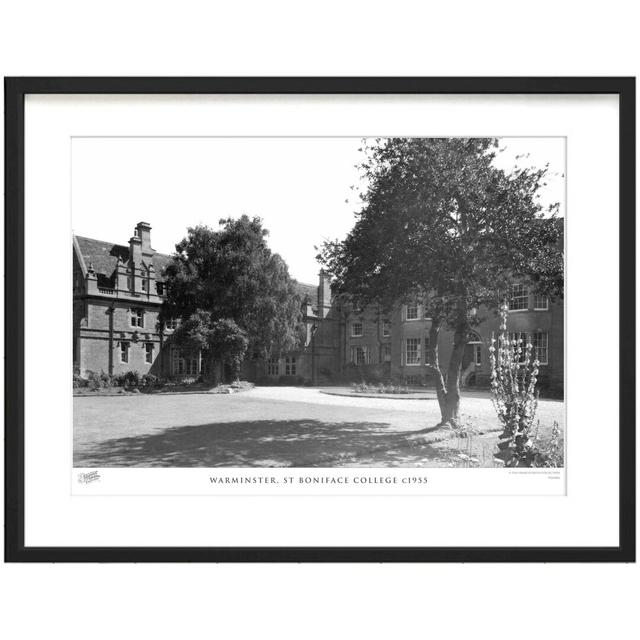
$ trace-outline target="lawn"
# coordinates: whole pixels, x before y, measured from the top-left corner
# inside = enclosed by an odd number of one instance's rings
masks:
[[[465,420],[485,434],[461,441],[450,432],[434,428],[440,419],[437,402],[432,399],[360,398],[333,396],[312,388],[264,387],[230,395],[147,395],[74,398],[74,463],[75,467],[162,466],[191,467],[271,467],[406,466],[410,467],[463,466],[469,463],[457,455],[468,451],[485,466],[492,466],[491,452],[495,444],[498,424],[488,395],[477,392],[464,397],[462,407]],[[543,431],[548,432],[555,419],[564,430],[564,403],[556,401],[540,401],[538,412]]]

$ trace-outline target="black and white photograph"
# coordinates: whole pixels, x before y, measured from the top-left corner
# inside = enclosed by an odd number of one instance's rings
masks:
[[[272,79],[189,80],[14,80],[8,123],[17,122],[7,192],[12,205],[9,283],[12,314],[7,316],[10,356],[8,428],[11,530],[16,557],[275,561],[556,560],[628,558],[632,508],[628,477],[633,464],[630,350],[619,350],[631,316],[624,288],[634,254],[629,226],[629,120],[625,80],[482,80]],[[605,305],[606,339],[594,344],[595,297]],[[43,314],[48,308],[47,333],[58,338],[43,340]],[[45,362],[56,369],[44,381]],[[571,89],[580,95],[544,94]]]
[[[73,465],[80,485],[99,479],[99,469],[125,467],[282,468],[535,469],[552,472],[565,467],[565,242],[566,140],[563,136],[483,137],[212,137],[76,136],[71,141],[71,203],[73,279],[73,370],[59,375],[73,375]]]

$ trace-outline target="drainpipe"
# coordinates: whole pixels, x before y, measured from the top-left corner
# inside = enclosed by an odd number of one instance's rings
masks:
[[[312,386],[315,386],[317,381],[315,361],[315,336],[317,328],[317,324],[313,323],[311,329],[311,380]]]
[[[113,318],[114,314],[114,302],[109,307],[109,362],[108,367],[110,376],[113,376],[113,328],[114,322]]]

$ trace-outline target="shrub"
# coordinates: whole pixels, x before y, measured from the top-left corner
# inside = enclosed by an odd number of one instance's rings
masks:
[[[76,386],[76,382],[81,387],[86,387],[92,390],[96,390],[102,388],[107,388],[112,386],[112,377],[108,374],[101,370],[99,373],[88,370],[86,372],[86,379],[82,382],[83,379],[74,375],[74,386]]]
[[[144,387],[152,387],[156,386],[159,382],[159,377],[153,374],[147,373],[142,376],[141,382]]]
[[[140,374],[134,370],[125,372],[122,377],[123,386],[129,388],[136,388],[140,385],[141,379]]]
[[[78,373],[74,372],[73,379],[73,388],[83,388],[87,387],[88,383],[88,380],[84,378]]]
[[[546,444],[536,445],[535,450],[535,454],[533,466],[540,467],[549,467],[556,468],[564,466],[564,459],[563,450],[560,444],[560,430],[558,422],[554,421],[551,431],[549,440]],[[534,441],[538,443],[539,420],[534,435]]]
[[[112,376],[112,382],[113,386],[121,387],[125,387],[124,380],[125,374],[119,374]]]
[[[490,349],[491,381],[492,401],[498,417],[504,426],[504,431],[499,435],[498,452],[495,457],[502,460],[506,466],[533,466],[536,452],[531,436],[531,429],[537,408],[538,396],[536,385],[539,368],[539,361],[533,358],[533,346],[529,340],[525,346],[522,339],[509,339],[507,328],[508,305],[505,301],[500,308],[500,333],[497,340],[492,336]]]
[[[412,393],[408,387],[400,385],[378,383],[377,385],[373,385],[362,382],[363,383],[354,383],[352,387],[355,393],[369,393],[392,394],[407,394]]]

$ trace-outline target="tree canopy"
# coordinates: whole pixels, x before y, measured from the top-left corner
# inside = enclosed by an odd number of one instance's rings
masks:
[[[318,258],[335,278],[335,293],[347,295],[359,305],[375,302],[387,309],[401,301],[420,299],[428,316],[432,318],[431,365],[440,378],[438,389],[442,407],[450,390],[452,402],[459,397],[458,380],[463,349],[468,329],[482,320],[479,309],[496,309],[507,294],[511,283],[524,278],[532,283],[536,291],[550,296],[561,295],[563,283],[563,257],[560,245],[561,225],[557,217],[558,204],[543,210],[537,196],[545,181],[548,169],[519,169],[509,173],[497,168],[493,161],[497,152],[497,141],[493,139],[465,138],[393,138],[378,141],[366,150],[366,158],[361,167],[367,187],[361,198],[364,203],[346,240],[325,242]],[[448,375],[455,380],[456,388],[447,388],[438,362],[437,333],[443,325],[455,331],[454,349]]]
[[[167,297],[162,313],[163,318],[181,318],[187,343],[190,339],[209,341],[213,330],[222,330],[219,321],[231,322],[247,339],[247,356],[252,357],[264,357],[274,351],[288,350],[297,346],[301,313],[300,300],[286,264],[281,257],[270,250],[267,244],[268,231],[263,228],[260,218],[243,215],[237,219],[221,219],[219,231],[206,226],[189,227],[186,237],[176,245],[176,253],[165,271],[167,282]],[[238,334],[228,323],[226,336]]]

